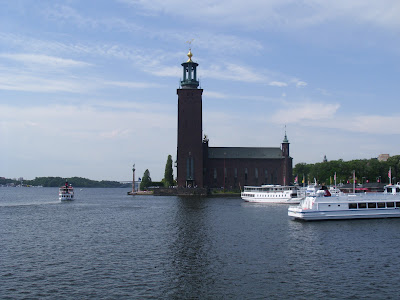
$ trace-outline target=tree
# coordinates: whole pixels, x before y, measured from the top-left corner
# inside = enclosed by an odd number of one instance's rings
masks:
[[[164,178],[163,180],[165,188],[173,185],[173,178],[172,157],[173,156],[169,155],[168,156],[165,168]]]
[[[146,169],[142,178],[142,180],[140,184],[140,188],[141,190],[145,190],[150,186],[151,186],[152,183],[149,170],[147,169]]]

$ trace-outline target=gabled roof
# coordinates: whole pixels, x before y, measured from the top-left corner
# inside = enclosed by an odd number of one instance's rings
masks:
[[[231,159],[250,159],[248,158],[257,159],[281,159],[283,158],[281,149],[277,147],[268,147],[264,148],[258,147],[208,147],[208,158],[213,159],[224,159],[222,158]]]

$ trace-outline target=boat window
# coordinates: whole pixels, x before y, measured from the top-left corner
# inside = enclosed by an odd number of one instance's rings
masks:
[[[387,193],[392,193],[392,188],[391,187],[387,187]]]
[[[394,202],[387,202],[386,205],[388,207],[394,207]]]
[[[376,208],[376,203],[368,203],[368,208]]]
[[[396,189],[396,193],[400,193],[400,188],[397,187]]]
[[[358,203],[358,208],[366,208],[366,203]]]
[[[400,202],[395,202],[396,207],[399,208],[400,206]]]
[[[357,203],[349,203],[349,209],[357,209]]]
[[[385,208],[385,202],[379,202],[377,203],[378,207],[379,208]]]

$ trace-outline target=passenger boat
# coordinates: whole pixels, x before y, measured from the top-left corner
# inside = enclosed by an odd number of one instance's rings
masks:
[[[390,185],[383,193],[372,193],[356,195],[357,194],[343,194],[333,197],[325,197],[325,190],[320,190],[314,195],[310,195],[301,200],[300,204],[297,206],[290,206],[288,209],[288,216],[294,219],[310,221],[308,220],[350,219],[373,218],[381,218],[400,217],[400,194],[392,194],[388,193]]]
[[[71,184],[68,184],[67,180],[65,184],[65,185],[59,188],[59,200],[64,201],[69,201],[74,200],[74,190]]]
[[[398,183],[393,185],[391,184],[384,186],[384,194],[400,195],[398,194],[400,194],[400,184],[398,181]]]
[[[263,185],[259,186],[245,186],[244,190],[241,194],[241,198],[247,202],[266,203],[291,203],[293,204],[300,203],[300,199],[297,194],[299,189],[299,186],[292,186],[270,185]]]

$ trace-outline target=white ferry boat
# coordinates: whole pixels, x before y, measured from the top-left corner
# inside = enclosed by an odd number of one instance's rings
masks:
[[[59,188],[59,200],[64,201],[69,201],[74,200],[74,190],[71,184],[68,184],[68,182],[66,182],[65,185]]]
[[[241,198],[247,202],[266,203],[291,203],[293,204],[300,203],[300,199],[297,194],[300,187],[294,186],[268,185],[262,185],[260,186],[245,186],[244,190],[241,194]]]
[[[333,197],[324,197],[325,191],[321,190],[316,195],[308,196],[302,200],[298,206],[290,206],[288,209],[288,216],[294,219],[303,220],[319,220],[342,219],[378,218],[400,217],[400,195],[387,193],[390,190],[385,188],[386,193],[371,193],[358,195],[354,194],[343,194]]]
[[[384,194],[389,194],[396,195],[400,194],[400,184],[398,181],[398,183],[393,185],[391,184],[384,186]]]

